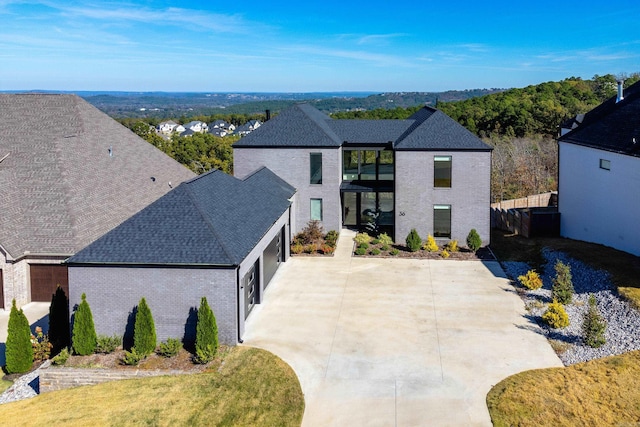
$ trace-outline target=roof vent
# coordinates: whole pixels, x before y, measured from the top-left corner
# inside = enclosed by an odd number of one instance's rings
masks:
[[[623,94],[624,88],[624,80],[622,79],[618,80],[617,81],[617,88],[618,88],[617,93],[616,104],[624,99],[624,92]]]
[[[109,156],[112,157],[113,157],[113,149],[111,145],[108,150]]]

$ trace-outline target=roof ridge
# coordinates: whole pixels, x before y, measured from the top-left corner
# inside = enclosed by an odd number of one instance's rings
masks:
[[[198,202],[199,199],[194,195],[189,185],[200,178],[204,176],[212,174],[215,172],[224,173],[224,172],[215,169],[198,176],[188,181],[181,183],[175,190],[184,187],[187,194],[199,215],[207,225],[207,226],[211,232],[229,260],[236,265],[240,262],[234,258],[236,257],[231,255],[232,253],[227,246],[225,241],[216,230],[213,223],[204,213],[202,208]],[[235,177],[229,176],[229,177],[238,180]]]
[[[297,103],[296,106],[298,108],[322,131],[331,139],[340,144],[343,142],[341,139],[331,128],[328,122],[335,120],[320,111],[309,103],[303,102],[305,103]],[[316,112],[326,116],[326,118],[322,118],[322,120],[309,114],[306,107],[312,108]]]

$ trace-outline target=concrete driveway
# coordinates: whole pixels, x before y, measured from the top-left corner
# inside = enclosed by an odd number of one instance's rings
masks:
[[[492,386],[509,375],[528,369],[563,366],[547,342],[523,316],[525,312],[522,300],[516,295],[497,262],[359,258],[350,256],[353,233],[343,229],[335,258],[298,257],[291,259],[281,267],[267,290],[262,304],[255,307],[246,324],[245,345],[260,347],[275,353],[291,366],[299,377],[306,403],[303,426],[452,426],[491,425],[485,401],[486,395]]]

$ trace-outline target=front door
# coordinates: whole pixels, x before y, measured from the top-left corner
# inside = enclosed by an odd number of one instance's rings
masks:
[[[394,213],[393,192],[355,192],[343,191],[342,196],[343,218],[343,226],[361,231],[367,231],[371,234],[378,232],[384,232],[393,237]]]

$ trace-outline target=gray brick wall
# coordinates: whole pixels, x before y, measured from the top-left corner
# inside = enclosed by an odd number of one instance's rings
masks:
[[[396,153],[396,240],[402,243],[412,228],[416,228],[421,237],[426,238],[427,234],[433,234],[433,204],[451,205],[452,239],[458,240],[461,246],[466,245],[466,236],[473,227],[479,232],[484,244],[488,244],[490,239],[490,186],[491,152],[411,152],[401,151]],[[434,156],[443,156],[452,155],[452,188],[433,188]],[[443,239],[444,243],[450,239]]]
[[[185,335],[185,327],[195,334],[195,324],[186,327],[191,310],[199,307],[201,297],[205,296],[216,317],[220,342],[231,345],[237,343],[237,308],[236,269],[129,267],[87,267],[71,266],[69,270],[70,300],[70,309],[81,302],[81,293],[86,293],[88,302],[92,310],[97,333],[109,335],[113,334],[124,335],[129,315],[144,296],[154,317],[158,341],[173,338],[183,339]]]
[[[320,197],[323,201],[323,226],[325,231],[334,230],[340,230],[342,222],[340,195],[341,171],[341,150],[336,148],[313,149],[275,148],[235,148],[234,153],[234,175],[241,179],[252,173],[261,167],[265,166],[275,173],[281,178],[297,189],[294,215],[292,215],[292,229],[294,234],[302,230],[310,220],[310,199]],[[322,153],[323,181],[321,185],[309,185],[310,175],[310,153]]]

